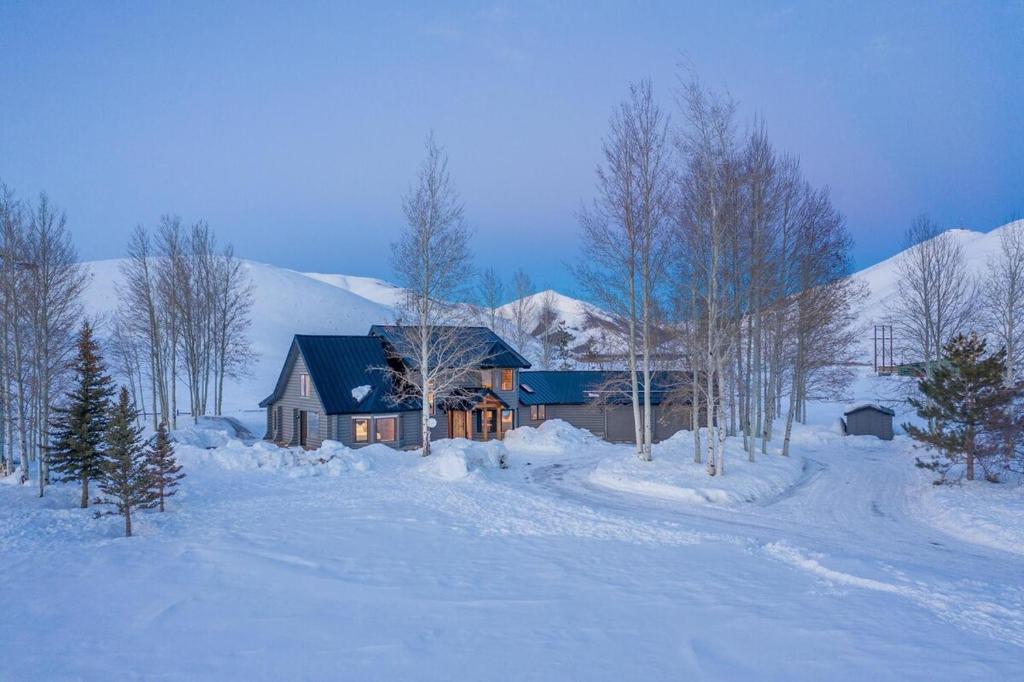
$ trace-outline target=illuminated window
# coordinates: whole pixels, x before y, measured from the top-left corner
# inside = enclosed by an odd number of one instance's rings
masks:
[[[353,441],[356,443],[369,443],[369,426],[370,420],[367,418],[356,418],[352,420],[352,429]]]
[[[542,421],[546,419],[546,405],[532,405],[531,408],[531,419],[535,421]]]
[[[514,382],[514,370],[510,368],[501,370],[501,391],[509,391],[513,390]]]
[[[375,433],[375,441],[383,443],[392,443],[397,441],[397,417],[378,417],[374,419]]]
[[[300,397],[309,397],[311,394],[310,385],[310,378],[309,374],[303,373],[300,376]]]

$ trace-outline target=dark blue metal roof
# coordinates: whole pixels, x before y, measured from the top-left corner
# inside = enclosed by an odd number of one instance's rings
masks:
[[[264,407],[279,399],[283,393],[298,353],[302,355],[326,414],[352,414],[409,411],[421,409],[419,400],[407,400],[398,405],[394,400],[394,388],[391,376],[385,369],[390,364],[382,339],[374,336],[326,336],[296,335],[273,394],[259,404]],[[357,400],[351,391],[362,386],[369,386],[370,390],[362,400]]]
[[[569,405],[601,402],[615,404],[623,404],[631,402],[631,390],[629,372],[618,370],[570,370],[566,371],[529,371],[520,373],[519,399],[522,405],[560,404]],[[688,380],[689,375],[681,372],[663,372],[656,372],[652,377],[653,390],[651,394],[651,404],[659,404],[669,398],[670,393],[684,386]],[[640,374],[640,397],[643,398],[643,378]]]
[[[491,368],[518,368],[525,369],[531,366],[528,361],[500,337],[487,327],[475,326],[463,326],[457,327],[437,326],[438,334],[442,329],[446,333],[451,332],[457,335],[451,344],[452,348],[456,348],[465,354],[465,358],[482,369]],[[373,325],[369,334],[382,338],[399,354],[403,356],[402,361],[409,367],[417,366],[417,359],[403,349],[407,345],[401,327],[394,325]]]

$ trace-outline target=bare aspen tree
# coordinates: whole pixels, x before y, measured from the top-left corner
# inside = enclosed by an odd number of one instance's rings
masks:
[[[557,327],[559,320],[553,291],[548,290],[541,297],[537,325],[534,330],[534,334],[541,342],[541,368],[545,370],[553,369],[557,347]]]
[[[976,285],[967,270],[962,247],[953,234],[940,231],[936,225],[925,216],[918,216],[906,233],[907,248],[901,256],[897,266],[897,294],[887,311],[898,336],[913,359],[923,362],[927,371],[940,356],[942,347],[950,338],[968,327],[972,319]]]
[[[1003,227],[999,235],[999,251],[989,257],[980,300],[984,328],[991,338],[1006,350],[1006,384],[1011,385],[1021,379],[1024,365],[1024,221],[1018,220]]]
[[[76,326],[82,314],[80,299],[87,282],[87,273],[82,269],[67,229],[65,214],[56,210],[44,193],[39,199],[31,217],[27,245],[27,257],[33,266],[28,270],[30,283],[29,317],[33,349],[32,388],[34,401],[33,416],[38,467],[38,492],[42,497],[47,480],[46,455],[48,446],[51,400],[59,393],[68,375],[68,363],[74,351]]]
[[[583,237],[583,262],[577,269],[577,277],[584,289],[613,316],[610,328],[620,330],[630,378],[636,452],[640,459],[650,461],[653,424],[649,390],[645,390],[641,405],[640,383],[650,387],[658,290],[662,285],[668,244],[666,230],[671,184],[671,166],[667,141],[668,120],[654,100],[650,82],[642,81],[630,87],[630,94],[612,116],[603,146],[603,163],[597,170],[597,195],[592,205],[581,210],[579,216]]]
[[[244,265],[234,254],[233,248],[229,244],[214,260],[210,294],[212,314],[215,401],[214,414],[219,415],[223,414],[224,385],[227,378],[237,379],[245,374],[255,358],[248,335],[251,324],[251,312],[254,300],[254,286]]]
[[[677,96],[685,123],[677,138],[677,145],[686,165],[680,184],[680,210],[676,226],[689,259],[688,271],[695,279],[696,309],[699,313],[704,349],[701,366],[703,399],[707,407],[708,434],[705,460],[709,475],[724,474],[724,450],[725,424],[723,409],[725,360],[730,356],[734,335],[734,320],[730,318],[730,304],[727,282],[726,260],[731,231],[735,231],[737,219],[737,157],[734,126],[735,103],[729,99],[720,99],[707,92],[695,78],[683,82]]]
[[[528,274],[523,269],[517,269],[513,275],[511,288],[514,299],[510,304],[513,341],[517,349],[527,353],[535,318],[537,312],[537,305],[534,296],[536,290],[534,284]]]
[[[492,331],[499,332],[497,328],[498,322],[498,308],[501,306],[504,294],[504,284],[493,268],[489,267],[481,272],[479,276],[479,302],[483,309],[487,325]]]
[[[458,326],[465,314],[465,308],[452,303],[465,298],[471,273],[470,234],[464,219],[464,209],[449,173],[447,156],[431,134],[426,140],[426,157],[421,166],[415,184],[402,200],[406,223],[398,241],[392,245],[392,267],[405,293],[397,326],[397,347],[392,350],[399,357],[411,362],[396,378],[403,399],[413,396],[419,399],[421,407],[422,456],[430,455],[431,415],[434,407],[455,391],[475,368],[477,359],[470,357]]]

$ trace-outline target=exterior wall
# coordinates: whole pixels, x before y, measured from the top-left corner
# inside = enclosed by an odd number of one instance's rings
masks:
[[[271,404],[271,410],[282,406],[282,425],[280,441],[290,445],[297,445],[299,438],[296,411],[301,410],[320,413],[319,424],[319,431],[316,433],[308,432],[307,447],[318,447],[322,441],[330,436],[330,425],[331,420],[324,415],[322,405],[315,386],[311,385],[310,396],[304,398],[300,394],[300,374],[307,373],[306,366],[301,354],[297,352],[295,361],[288,376],[284,391],[280,399]]]
[[[872,435],[885,440],[890,440],[894,437],[893,428],[893,418],[889,415],[870,409],[863,409],[846,416],[847,431],[848,435]]]
[[[399,449],[418,447],[420,443],[419,411],[407,411],[398,413],[354,414],[334,415],[330,417],[332,438],[351,448],[359,448],[374,443],[373,417],[398,417],[398,438],[396,442],[382,444]],[[355,443],[352,423],[354,419],[364,419],[370,419],[370,426],[369,443]]]
[[[554,405],[546,405],[547,420],[560,419],[576,427],[585,429],[597,436],[611,442],[633,442],[635,437],[634,433],[632,407],[628,405],[603,406],[591,404],[577,405]],[[679,431],[690,428],[690,413],[688,407],[672,407],[657,405],[651,407],[654,420],[654,441],[658,442],[669,438]],[[521,425],[535,427],[540,426],[544,420],[530,420],[530,406],[520,405]]]

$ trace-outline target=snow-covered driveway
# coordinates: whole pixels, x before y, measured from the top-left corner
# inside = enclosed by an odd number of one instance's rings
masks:
[[[144,516],[135,539],[116,538],[117,524],[73,509],[74,490],[59,490],[41,505],[29,490],[0,485],[0,641],[0,679],[704,679],[1019,679],[1024,650],[1024,561],[1021,556],[952,538],[920,522],[911,502],[921,483],[904,446],[855,442],[805,445],[806,466],[796,485],[777,497],[726,506],[686,503],[595,486],[590,474],[609,446],[565,456],[523,455],[507,470],[485,470],[451,481],[401,454],[331,476],[291,477],[286,470],[229,470],[213,465],[195,467],[173,514]]]

